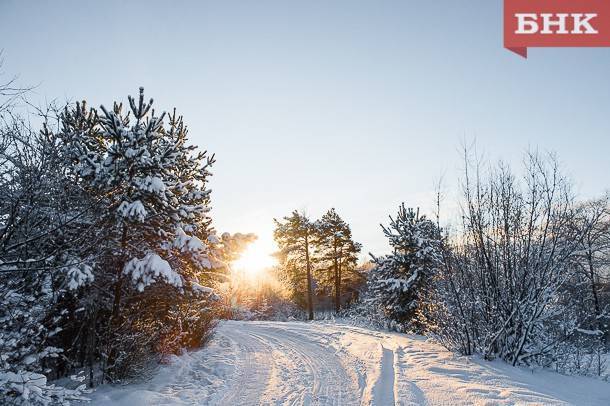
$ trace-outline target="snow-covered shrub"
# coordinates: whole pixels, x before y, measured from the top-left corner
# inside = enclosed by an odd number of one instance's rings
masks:
[[[163,312],[166,316],[162,321],[163,328],[155,345],[155,351],[164,357],[170,354],[178,354],[184,349],[192,349],[199,348],[207,343],[212,336],[218,315],[218,303],[210,299],[209,293],[193,290],[189,293],[180,295],[169,303],[170,307],[167,311]]]
[[[256,289],[250,286],[232,288],[225,286],[221,293],[223,300],[220,306],[219,311],[223,318],[234,320],[266,320],[285,321],[293,319],[305,319],[303,310],[291,300],[285,296],[287,296],[285,292],[281,292],[274,287],[264,285]]]
[[[45,375],[36,373],[23,371],[13,372],[0,372],[0,403],[5,404],[28,405],[69,405],[71,401],[84,400],[88,400],[83,394],[85,391],[85,385],[81,385],[74,389],[67,389],[67,388],[48,383]],[[79,376],[74,379],[82,380]]]
[[[37,404],[60,403],[79,393],[50,385],[46,379],[58,377],[70,364],[59,337],[70,317],[68,309],[63,306],[65,299],[81,286],[89,283],[94,279],[87,261],[95,241],[94,235],[85,235],[88,226],[85,220],[90,212],[88,202],[80,190],[63,177],[64,168],[60,164],[58,145],[46,131],[36,133],[19,118],[13,115],[0,126],[0,374],[0,403],[12,403]]]
[[[349,320],[350,323],[360,326],[378,330],[404,331],[404,326],[400,325],[395,321],[389,318],[387,314],[377,300],[369,297],[366,292],[359,300],[344,308],[338,315],[342,319]]]
[[[562,176],[554,159],[529,153],[523,181],[519,181],[505,165],[501,165],[485,177],[477,171],[474,181],[470,172],[466,171],[461,233],[452,239],[452,250],[444,252],[443,271],[438,274],[431,299],[436,305],[428,310],[431,322],[428,329],[448,348],[467,354],[479,352],[489,359],[499,357],[513,364],[535,364],[558,367],[569,364],[570,353],[581,352],[576,358],[584,361],[584,354],[593,354],[593,341],[578,337],[582,331],[590,329],[585,312],[580,310],[584,297],[582,289],[574,289],[575,267],[584,233],[583,227],[575,226],[575,207],[567,180]]]

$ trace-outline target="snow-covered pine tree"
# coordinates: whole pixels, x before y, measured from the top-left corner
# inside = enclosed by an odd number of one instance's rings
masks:
[[[335,311],[338,313],[341,307],[342,287],[344,280],[348,275],[348,272],[354,274],[358,258],[358,254],[361,249],[361,245],[353,240],[350,226],[338,215],[334,208],[328,211],[315,223],[316,233],[315,243],[317,252],[318,267],[317,271],[322,274],[319,280],[332,287],[334,291],[334,297]]]
[[[302,303],[303,284],[305,283],[306,296],[305,301],[309,320],[313,320],[314,316],[313,303],[313,280],[312,275],[313,249],[313,245],[315,237],[315,229],[314,225],[307,216],[295,210],[290,216],[284,218],[284,223],[274,219],[275,226],[274,233],[274,238],[280,250],[278,254],[282,274],[292,289],[293,297]]]
[[[157,116],[151,108],[153,101],[145,102],[142,87],[138,101],[129,97],[130,109],[125,112],[122,105],[115,103],[112,110],[101,108],[104,113],[100,117],[95,110],[87,111],[84,102],[62,116],[63,130],[61,135],[65,143],[65,154],[72,162],[77,181],[91,194],[104,202],[104,222],[115,230],[115,237],[123,260],[117,282],[127,276],[140,291],[155,281],[161,280],[180,288],[191,279],[186,268],[178,266],[173,269],[168,262],[187,260],[201,268],[211,268],[208,240],[215,242],[210,230],[208,177],[215,158],[204,152],[195,152],[196,147],[186,144],[187,130],[180,115],[163,113]],[[167,115],[169,124],[163,124]]]
[[[65,160],[70,176],[97,204],[98,214],[95,224],[106,232],[106,240],[100,255],[104,260],[94,265],[93,272],[95,277],[106,290],[110,289],[112,301],[109,309],[103,308],[100,316],[107,319],[109,335],[101,338],[107,342],[107,370],[111,375],[124,373],[129,354],[136,354],[134,342],[118,345],[126,337],[136,337],[132,330],[147,326],[163,326],[143,334],[144,347],[176,338],[185,334],[183,321],[204,313],[192,306],[194,313],[188,315],[178,308],[187,306],[186,297],[193,303],[192,296],[207,299],[211,290],[204,286],[210,281],[210,271],[215,265],[214,247],[218,242],[210,225],[209,211],[210,193],[207,183],[214,157],[187,144],[187,129],[177,112],[156,115],[151,100],[146,103],[142,87],[138,99],[130,97],[128,109],[117,103],[109,110],[101,106],[101,114],[95,109],[88,110],[85,103],[78,103],[74,109],[66,109],[61,118],[62,127],[58,135],[62,142]]]
[[[388,240],[393,252],[385,256],[374,258],[375,268],[371,271],[368,283],[369,293],[374,303],[379,304],[391,320],[396,322],[403,327],[409,326],[420,331],[422,327],[416,319],[417,311],[422,305],[421,300],[429,282],[434,274],[438,271],[442,263],[442,247],[440,233],[436,224],[412,209],[408,209],[402,204],[395,219],[390,216],[390,223],[388,227],[382,226],[383,231]]]

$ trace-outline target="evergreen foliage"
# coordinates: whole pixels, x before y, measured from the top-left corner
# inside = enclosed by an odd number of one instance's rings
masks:
[[[442,262],[442,245],[440,232],[436,224],[411,208],[407,208],[402,203],[395,218],[390,217],[390,223],[388,227],[382,226],[383,231],[392,249],[392,254],[372,259],[376,265],[371,272],[368,284],[370,296],[374,299],[374,303],[379,305],[389,318],[400,325],[407,326],[421,332],[423,327],[416,316],[421,312],[423,304],[422,300],[430,286],[431,281],[441,268]]]
[[[338,215],[333,207],[321,217],[315,224],[316,231],[317,269],[319,284],[322,288],[328,288],[333,291],[335,312],[340,312],[343,293],[342,288],[350,278],[362,279],[362,275],[357,272],[356,267],[361,245],[353,240],[350,226]]]
[[[304,307],[306,306],[309,320],[313,320],[314,316],[313,291],[313,283],[312,268],[315,233],[315,225],[304,214],[294,211],[290,216],[284,217],[283,222],[274,219],[275,225],[274,238],[277,243],[280,250],[278,255],[285,278],[293,293],[294,299]],[[303,298],[302,292],[306,292],[305,298]]]
[[[187,128],[177,112],[156,114],[140,89],[139,98],[129,98],[128,108],[115,102],[112,108],[88,109],[85,102],[66,107],[56,118],[59,125],[54,128],[51,114],[39,134],[14,116],[7,116],[0,134],[0,211],[0,402],[19,402],[31,404],[60,403],[79,396],[78,391],[67,391],[48,384],[47,379],[58,378],[75,369],[87,369],[89,386],[105,381],[116,382],[135,377],[165,355],[201,345],[209,338],[214,324],[216,299],[213,289],[218,274],[224,272],[223,259],[230,257],[231,242],[216,238],[209,215],[210,193],[207,185],[214,156],[187,144]]]
[[[350,226],[336,213],[335,209],[331,209],[316,221],[311,221],[306,215],[295,211],[282,222],[275,220],[275,226],[274,237],[280,249],[276,255],[279,260],[279,273],[288,286],[296,303],[307,310],[309,319],[314,319],[314,297],[332,297],[335,313],[340,311],[342,300],[347,296],[342,293],[352,287],[363,283],[364,277],[358,271],[356,265],[361,245],[353,240]]]

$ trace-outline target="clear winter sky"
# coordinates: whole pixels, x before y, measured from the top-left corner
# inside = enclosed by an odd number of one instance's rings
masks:
[[[488,157],[518,164],[525,149],[536,146],[557,152],[583,198],[602,193],[610,184],[610,49],[532,49],[528,61],[502,48],[502,4],[501,0],[455,1],[175,1],[32,1],[0,0],[0,49],[4,49],[4,74],[18,74],[20,83],[38,85],[30,98],[36,102],[86,99],[98,106],[136,93],[141,85],[161,109],[176,107],[185,115],[193,142],[218,155],[212,182],[214,223],[220,231],[256,232],[270,244],[273,217],[280,217],[295,209],[304,209],[314,218],[333,205],[352,226],[355,238],[363,243],[365,252],[382,253],[388,249],[378,225],[403,202],[430,210],[435,182],[443,172],[449,193],[456,189],[462,142],[475,140]]]

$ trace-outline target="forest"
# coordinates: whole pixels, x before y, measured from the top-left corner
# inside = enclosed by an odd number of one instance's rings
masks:
[[[0,91],[0,307],[0,403],[59,404],[83,398],[86,389],[106,383],[126,382],[150,373],[170,355],[205,346],[221,319],[290,320],[339,319],[374,327],[428,336],[459,355],[481,354],[487,360],[500,359],[514,366],[540,366],[564,373],[607,377],[610,310],[610,204],[607,194],[591,200],[578,199],[555,154],[535,151],[525,153],[522,167],[514,169],[502,162],[488,162],[465,147],[458,202],[448,202],[439,189],[431,214],[403,202],[379,229],[391,249],[384,255],[367,254],[355,239],[348,221],[339,216],[340,208],[329,208],[318,220],[297,209],[273,220],[277,263],[269,272],[273,279],[256,289],[239,284],[230,266],[257,237],[251,233],[218,233],[210,215],[213,196],[208,186],[216,155],[189,143],[187,123],[179,113],[157,111],[142,89],[126,102],[92,108],[86,101],[60,106],[50,105],[26,114],[19,107],[25,92],[6,83]],[[445,206],[459,207],[457,215],[445,210]]]

